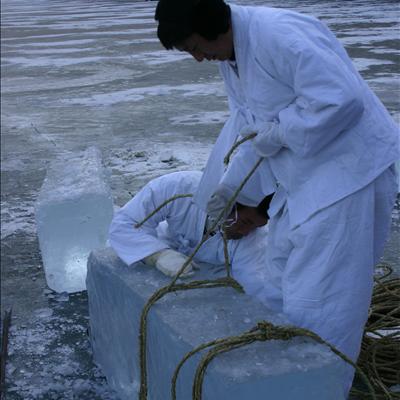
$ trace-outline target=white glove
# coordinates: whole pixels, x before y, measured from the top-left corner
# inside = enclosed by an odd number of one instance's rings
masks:
[[[253,125],[247,125],[242,128],[240,132],[241,136],[245,137],[254,132],[258,134],[252,141],[253,146],[258,154],[263,157],[274,156],[283,146],[283,142],[279,123],[274,121],[275,122],[270,122],[256,123]]]
[[[220,184],[217,189],[211,197],[207,204],[206,211],[211,221],[215,221],[215,220],[226,206],[233,195],[234,191],[228,187]],[[222,220],[226,218],[230,213],[233,208],[234,202],[228,211],[227,209],[222,219]]]
[[[258,132],[257,128],[255,124],[247,124],[249,125],[244,125],[241,129],[239,133],[239,137],[240,135],[243,139],[244,138],[248,136],[253,133],[258,133]]]
[[[175,277],[185,262],[187,261],[188,257],[174,250],[170,249],[165,249],[151,255],[147,257],[143,260],[147,265],[154,266],[165,275],[171,277]],[[183,273],[179,277],[183,278],[189,277],[193,275],[193,267],[191,263],[185,268]]]

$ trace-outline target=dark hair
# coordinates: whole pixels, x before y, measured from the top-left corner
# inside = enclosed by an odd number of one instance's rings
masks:
[[[208,40],[216,40],[218,35],[228,32],[230,25],[230,7],[222,0],[159,0],[155,14],[155,19],[159,22],[157,33],[159,40],[166,49],[171,49],[194,33],[196,33]]]
[[[258,204],[257,209],[258,214],[267,218],[268,218],[268,211],[270,203],[274,194],[273,192],[272,194],[271,194],[267,196]],[[236,202],[237,208],[239,210],[242,208],[249,207]]]

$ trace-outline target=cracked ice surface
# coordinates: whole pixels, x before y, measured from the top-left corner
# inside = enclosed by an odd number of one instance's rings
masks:
[[[307,338],[301,337],[287,341],[275,340],[257,343],[219,355],[211,364],[204,385],[204,399],[257,399],[261,393],[269,393],[272,399],[293,399],[296,392],[297,399],[311,400],[330,399],[338,400],[343,397],[340,384],[343,362],[324,346],[315,343]],[[276,325],[284,325],[288,323],[283,315],[271,312],[259,302],[230,288],[215,288],[180,291],[165,296],[155,304],[148,318],[148,373],[149,397],[155,400],[164,400],[170,391],[170,379],[177,364],[186,353],[200,344],[218,338],[237,335],[253,327],[257,321],[265,319]],[[139,263],[126,267],[110,248],[92,253],[89,259],[87,284],[89,297],[91,334],[95,359],[105,373],[112,386],[123,400],[134,398],[139,385],[138,347],[137,334],[142,306],[156,289],[167,285],[168,279],[157,271]],[[179,378],[177,388],[178,398],[189,399],[195,367],[199,361],[198,355],[185,365]],[[213,266],[202,264],[194,279],[198,280],[216,278],[224,275],[224,271],[218,273]]]
[[[7,366],[7,376],[14,382],[8,392],[10,398],[35,399],[62,399],[69,400],[80,398],[110,400],[115,400],[115,394],[107,387],[100,371],[94,367],[88,368],[87,363],[82,356],[91,353],[89,342],[86,335],[87,318],[82,317],[77,311],[65,315],[65,309],[72,307],[82,308],[85,300],[81,295],[69,296],[65,294],[56,294],[47,289],[43,295],[49,302],[49,307],[39,308],[34,311],[29,319],[22,321],[11,327],[9,339],[9,354],[10,360]]]
[[[2,1],[2,29],[1,186],[2,310],[13,307],[13,325],[10,341],[11,356],[7,377],[10,400],[55,399],[107,400],[115,398],[91,362],[90,350],[86,341],[87,309],[85,292],[57,302],[44,292],[46,286],[36,235],[33,208],[49,162],[67,151],[80,151],[91,145],[100,146],[105,162],[111,173],[111,186],[115,203],[120,207],[147,181],[166,172],[203,168],[229,108],[215,63],[197,63],[174,51],[168,52],[161,48],[155,34],[154,12],[155,2],[118,2],[111,0],[92,2],[78,0]],[[400,122],[398,39],[399,9],[393,1],[354,0],[350,2],[329,0],[287,0],[284,7],[319,16],[328,24],[344,44],[364,77],[385,104],[396,120]],[[384,259],[399,269],[400,218],[398,205],[393,214],[392,235]],[[283,2],[272,0],[267,5],[281,7]],[[245,4],[265,4],[266,0],[252,0]]]

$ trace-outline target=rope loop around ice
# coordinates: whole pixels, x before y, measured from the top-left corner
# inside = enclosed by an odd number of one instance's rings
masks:
[[[215,230],[220,222],[233,206],[238,195],[263,160],[261,157],[255,164],[243,180],[230,199],[224,208],[213,222],[202,239],[182,266],[176,275],[169,284],[155,292],[150,298],[143,308],[140,320],[139,345],[140,371],[141,374],[140,379],[139,400],[147,400],[148,387],[147,386],[147,356],[146,352],[147,346],[147,319],[149,311],[154,304],[166,294],[170,292],[181,275],[186,268],[191,262],[201,247],[209,237],[211,232]],[[229,260],[225,261],[228,275],[226,279],[229,279],[231,283],[234,279],[229,277]],[[224,241],[224,253],[226,258],[227,253],[226,244]]]
[[[382,282],[391,272],[390,266],[385,268],[390,270],[382,277],[376,280],[370,315],[366,328],[360,357],[358,365],[337,349],[313,332],[302,328],[283,326],[276,326],[266,321],[261,321],[252,329],[240,335],[217,339],[199,346],[186,354],[177,367],[172,378],[171,393],[172,400],[176,400],[176,383],[180,369],[189,358],[200,351],[210,348],[201,360],[197,368],[194,380],[192,392],[193,400],[201,400],[203,382],[207,366],[218,355],[257,341],[276,340],[289,340],[296,336],[305,336],[327,346],[344,361],[353,366],[367,388],[367,392],[353,389],[351,394],[356,394],[359,399],[385,400],[394,398],[387,385],[400,383],[400,355],[399,331],[400,323],[400,279],[393,279],[387,282]],[[184,290],[220,287],[231,287],[243,292],[242,286],[230,276],[230,263],[228,258],[227,241],[224,235],[224,249],[227,277],[214,280],[193,281],[185,284],[176,284],[180,276],[192,260],[209,236],[233,205],[239,193],[263,160],[261,157],[245,178],[207,232],[189,257],[169,284],[156,291],[150,298],[143,308],[140,321],[139,344],[139,352],[141,377],[139,400],[147,400],[147,317],[152,306],[159,300],[168,293]],[[167,204],[179,198],[192,197],[192,193],[174,196],[163,203],[135,227],[138,228]],[[224,159],[225,164],[229,163],[230,156],[239,145],[255,137],[254,133],[235,143]],[[388,328],[395,330],[389,335],[381,335],[379,331]]]

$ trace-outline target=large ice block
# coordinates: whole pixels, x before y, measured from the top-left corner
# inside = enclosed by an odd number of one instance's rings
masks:
[[[87,259],[91,250],[104,246],[106,242],[108,229],[113,213],[113,204],[105,169],[102,164],[101,151],[93,146],[80,153],[68,153],[54,161],[49,167],[37,201],[35,207],[35,214],[38,237],[47,283],[50,288],[58,292],[76,292],[86,289],[85,282],[87,270]]]
[[[217,356],[208,367],[203,386],[203,400],[255,400],[259,399],[284,400],[344,400],[340,379],[345,364],[327,348],[308,339],[298,337],[290,341],[276,341],[260,342]],[[118,394],[121,400],[136,400],[139,386],[138,339],[140,313],[145,302],[156,290],[170,282],[160,272],[141,263],[127,266],[108,248],[93,252],[89,257],[87,283],[90,316],[91,338],[95,362],[101,367],[110,385]],[[275,324],[285,324],[284,316],[274,314],[258,301],[231,288],[200,289],[168,294],[155,305],[150,312],[148,322],[148,360],[149,400],[170,400],[170,384],[174,369],[185,354],[200,344],[217,338],[239,334],[253,327],[257,321],[266,319]],[[199,355],[187,362],[181,371],[177,386],[177,400],[187,400],[191,398],[191,390],[195,369],[200,359]],[[202,265],[201,271],[196,272],[196,279],[219,276],[212,266]]]

